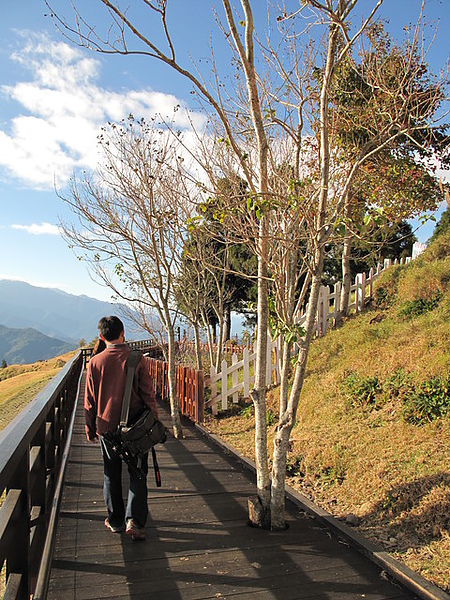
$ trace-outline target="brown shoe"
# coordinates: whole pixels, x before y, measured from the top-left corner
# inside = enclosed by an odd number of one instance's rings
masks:
[[[127,523],[126,528],[126,535],[130,537],[134,540],[146,540],[146,534],[144,529],[135,523],[133,519],[129,519]]]

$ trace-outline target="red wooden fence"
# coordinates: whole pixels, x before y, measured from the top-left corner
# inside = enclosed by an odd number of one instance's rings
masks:
[[[196,422],[203,422],[204,418],[204,380],[202,371],[197,371],[188,367],[177,365],[175,367],[176,389],[178,407],[182,415],[186,416]],[[150,372],[153,382],[155,394],[164,400],[168,400],[169,396],[168,373],[168,367],[167,363],[153,358],[147,358]]]

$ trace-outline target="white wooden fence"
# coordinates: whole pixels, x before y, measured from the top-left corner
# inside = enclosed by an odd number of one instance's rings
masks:
[[[233,354],[231,366],[224,358],[219,373],[212,365],[209,378],[205,379],[205,387],[209,387],[211,391],[210,399],[205,404],[211,407],[214,416],[218,413],[219,405],[226,411],[230,397],[233,403],[237,403],[240,395],[247,400],[249,396],[250,386],[254,381],[254,370],[256,359],[256,353],[249,348],[243,348],[243,357],[240,361],[237,354]],[[381,273],[393,264],[403,264],[411,261],[411,257],[393,262],[389,259],[385,259],[384,264],[379,264],[376,270],[371,269],[368,275],[364,273],[358,274],[350,288],[348,309],[358,313],[362,310],[367,301],[372,298],[373,288],[373,283]],[[322,286],[320,292],[316,320],[316,337],[324,336],[328,328],[336,323],[337,316],[340,312],[342,283],[338,282],[333,286]],[[272,341],[269,335],[268,343],[271,350],[271,360],[267,362],[266,385],[279,383],[280,377],[280,347],[279,340]],[[306,321],[306,313],[299,318],[300,325]]]
[[[226,410],[228,407],[228,398],[231,397],[233,403],[237,403],[241,392],[243,398],[249,398],[250,385],[254,382],[254,374],[256,359],[256,353],[249,348],[245,347],[243,351],[243,357],[240,361],[237,354],[232,353],[232,363],[229,367],[227,360],[222,360],[220,372],[216,372],[216,368],[212,365],[210,369],[210,377],[205,380],[205,387],[210,387],[211,391],[211,396],[209,400],[204,402],[206,406],[211,406],[213,415],[218,414],[218,407],[220,401],[221,408]],[[268,348],[271,348],[271,361],[267,360],[266,379],[266,385],[275,384],[279,383],[279,342],[271,340],[270,335],[268,335]],[[218,393],[218,382],[222,383]]]
[[[356,275],[354,283],[349,287],[348,311],[361,312],[368,300],[372,298],[373,292],[373,284],[382,272],[388,268],[393,264],[405,264],[411,261],[411,256],[404,259],[392,261],[385,258],[384,265],[378,264],[377,269],[370,269],[369,274],[361,273]],[[316,321],[316,335],[319,337],[325,335],[331,323],[334,327],[338,315],[341,309],[341,299],[342,283],[338,282],[333,286],[322,286],[320,290]],[[298,321],[300,325],[304,323],[306,319],[306,314],[303,314]]]

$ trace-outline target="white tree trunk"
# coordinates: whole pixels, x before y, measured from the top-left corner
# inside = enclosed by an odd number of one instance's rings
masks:
[[[171,414],[174,438],[183,438],[183,432],[177,402],[175,368],[175,333],[172,324],[165,327],[168,335],[168,375],[169,395],[169,399]]]
[[[201,344],[199,326],[197,321],[193,326],[194,330],[195,342],[196,364],[197,370],[201,370],[203,369],[201,349]]]
[[[257,524],[267,529],[270,525],[270,504],[271,486],[268,460],[266,402],[267,337],[268,315],[267,264],[261,257],[267,254],[267,216],[263,215],[260,224],[260,255],[258,259],[258,314],[256,348],[255,382],[254,387],[250,394],[255,410],[255,458],[257,474],[257,494],[261,507],[261,522]]]
[[[271,498],[271,528],[276,530],[285,528],[285,485],[287,454],[291,432],[294,425],[305,374],[309,349],[314,330],[322,278],[326,234],[325,229],[329,181],[329,165],[330,161],[328,124],[328,106],[329,88],[334,68],[338,35],[338,31],[336,25],[331,25],[328,40],[328,48],[320,99],[320,132],[321,182],[318,209],[315,221],[315,227],[317,234],[315,240],[312,271],[311,289],[308,304],[304,338],[300,341],[300,348],[292,387],[286,411],[280,417],[277,432],[274,441]]]
[[[346,231],[344,237],[342,257],[342,283],[340,305],[340,309],[337,320],[339,325],[345,315],[347,317],[351,284],[350,254],[351,252],[351,233],[349,230],[350,204],[350,196],[348,193],[345,198],[344,209],[344,218],[346,225]]]

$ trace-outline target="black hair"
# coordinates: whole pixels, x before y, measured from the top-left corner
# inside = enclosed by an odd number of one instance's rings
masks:
[[[109,317],[104,317],[98,322],[98,327],[100,334],[106,341],[110,342],[115,340],[119,338],[120,334],[124,331],[124,326],[121,320],[116,316],[107,316]]]

